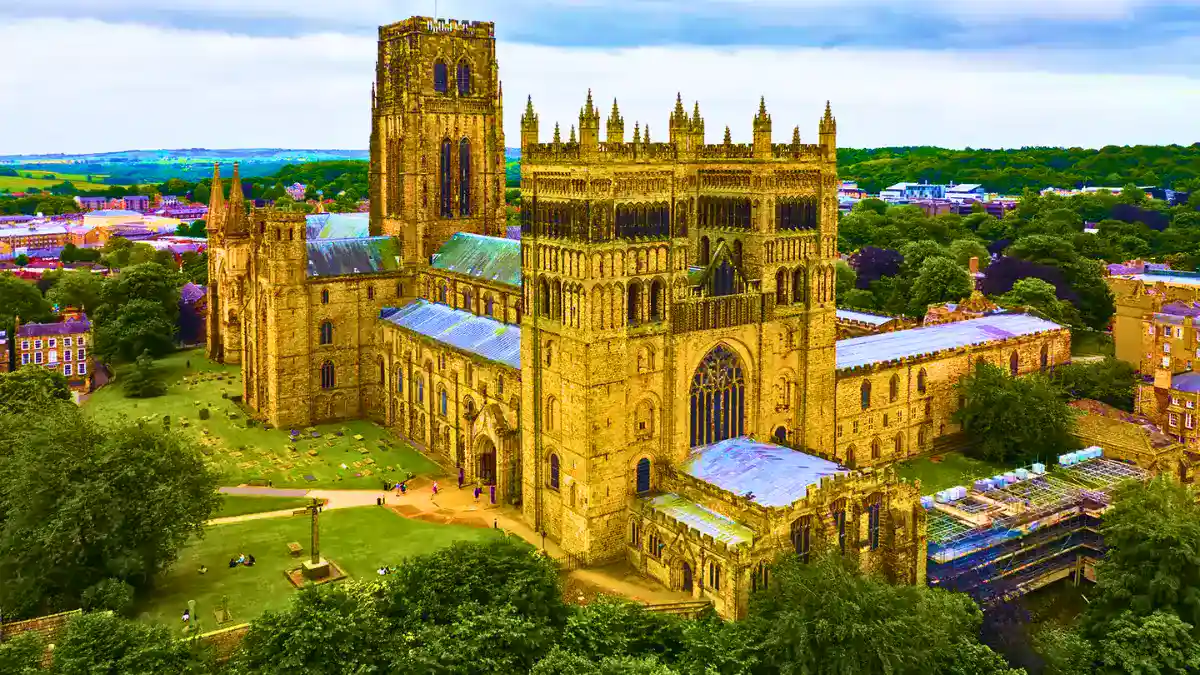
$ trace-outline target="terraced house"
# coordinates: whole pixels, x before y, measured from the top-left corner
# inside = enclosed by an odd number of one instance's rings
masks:
[[[558,124],[546,143],[532,101],[526,101],[521,127],[523,217],[520,241],[498,238],[504,230],[502,100],[493,24],[415,18],[380,28],[371,135],[371,212],[366,236],[330,238],[300,215],[272,210],[251,211],[214,188],[210,217],[210,354],[244,366],[246,400],[269,424],[292,426],[356,417],[374,418],[497,490],[498,499],[519,509],[527,522],[587,565],[626,559],[644,573],[710,602],[726,617],[743,613],[750,590],[766,580],[765,564],[780,552],[832,549],[903,584],[925,581],[925,516],[915,487],[894,479],[886,464],[924,450],[953,429],[948,420],[957,402],[949,387],[973,359],[987,358],[1024,373],[1068,360],[1067,331],[1030,316],[1000,316],[839,340],[834,290],[837,229],[836,121],[828,105],[818,122],[816,143],[803,143],[797,126],[789,143],[775,143],[766,101],[757,102],[752,143],[708,142],[698,103],[688,113],[678,95],[662,142],[651,141],[649,125],[634,122],[631,140],[616,100],[603,120],[590,92],[565,138]]]

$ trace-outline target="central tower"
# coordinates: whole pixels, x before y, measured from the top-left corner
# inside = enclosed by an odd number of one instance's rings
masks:
[[[396,236],[402,239],[402,256],[405,263],[428,262],[430,255],[456,232],[503,236],[505,220],[505,158],[502,125],[502,96],[495,51],[494,25],[489,22],[470,22],[414,17],[379,29],[376,81],[372,94],[372,122],[370,144],[370,234]]]

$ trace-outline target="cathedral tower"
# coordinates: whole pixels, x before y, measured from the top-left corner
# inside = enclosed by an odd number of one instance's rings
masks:
[[[214,172],[210,190],[210,200],[207,223],[208,237],[209,298],[206,353],[210,359],[233,364],[240,363],[243,337],[240,318],[244,308],[244,294],[252,248],[246,224],[246,205],[240,181],[239,166],[235,161],[231,180],[229,200],[225,200],[219,164],[214,165]]]
[[[502,101],[492,24],[416,17],[379,28],[377,71],[372,96],[371,161],[370,174],[371,233],[400,236],[405,263],[424,262],[456,231],[503,236],[505,221],[505,153],[502,125]]]

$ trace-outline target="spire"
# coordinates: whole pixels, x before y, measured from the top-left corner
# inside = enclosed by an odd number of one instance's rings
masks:
[[[651,142],[650,137],[650,131],[648,122],[645,126],[644,135],[643,141],[648,144]]]
[[[573,123],[570,128],[569,137],[569,143],[576,143],[577,141],[575,127]]]
[[[233,170],[230,186],[229,206],[233,211],[235,204],[240,208],[244,202],[244,195],[241,186],[240,180],[239,163],[234,161]]]
[[[673,117],[680,119],[686,119],[686,112],[684,109],[682,102],[681,93],[677,92],[677,98],[673,115]]]
[[[633,138],[633,142],[636,144],[641,142],[640,123],[635,121],[635,129]]]
[[[534,114],[534,108],[532,102],[532,98],[530,94],[527,99],[527,104],[525,112],[526,115],[531,116]]]
[[[766,112],[765,97],[760,97],[760,105],[757,113],[753,121],[753,127],[756,139],[755,140],[756,145],[760,142],[770,143],[770,136],[772,127],[770,115]]]
[[[614,96],[614,99],[610,117],[610,120],[620,119],[620,116],[617,99]]]
[[[693,123],[698,123],[701,121],[700,106],[697,100],[694,104],[693,114],[692,119]]]
[[[730,127],[727,125],[725,128],[724,141],[723,141],[725,145],[730,145],[732,141],[731,138],[731,134]]]
[[[799,127],[797,124],[793,131],[792,144],[795,146],[800,146],[801,142]]]
[[[553,138],[553,143],[557,144],[561,143],[561,137],[559,124],[556,121]]]
[[[527,104],[521,120],[523,126],[532,125],[536,124],[537,118],[532,102],[531,94],[527,99]]]
[[[593,99],[591,87],[588,90],[586,102],[585,106],[588,113],[591,113],[594,109]]]
[[[833,122],[833,117],[831,111],[831,106],[829,101],[827,100],[823,121],[828,122]]]
[[[224,204],[223,187],[220,175],[220,167],[219,163],[214,163],[214,169],[212,181],[210,187],[210,199],[208,215],[208,225],[211,230],[216,231],[220,229],[224,214]]]
[[[239,164],[235,161],[230,184],[230,193],[227,205],[227,219],[225,225],[226,231],[230,233],[236,233],[244,230],[245,218],[245,202],[240,180]]]
[[[765,104],[765,96],[760,96],[760,106],[758,114],[759,118],[764,118],[767,116],[767,112]]]
[[[624,121],[620,114],[616,98],[614,98],[612,110],[607,121],[606,132],[606,141],[610,143],[624,143]]]

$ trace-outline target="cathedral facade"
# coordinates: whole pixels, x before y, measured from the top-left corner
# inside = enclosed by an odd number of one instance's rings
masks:
[[[708,143],[698,103],[688,112],[678,96],[662,143],[651,140],[649,126],[634,122],[631,139],[616,101],[603,119],[590,92],[565,141],[560,126],[546,143],[531,100],[521,120],[521,239],[500,239],[504,224],[502,101],[492,24],[415,18],[381,28],[371,131],[371,210],[368,237],[324,238],[298,213],[245,209],[236,173],[228,201],[215,178],[210,216],[210,357],[243,364],[245,403],[270,425],[297,426],[356,417],[372,418],[428,449],[445,467],[462,466],[469,480],[496,486],[497,498],[585,565],[625,560],[645,574],[714,604],[727,617],[743,613],[752,588],[767,581],[766,565],[784,549],[805,556],[832,549],[900,583],[924,582],[925,522],[917,487],[896,479],[888,464],[926,451],[938,436],[953,433],[954,382],[975,359],[990,359],[1020,374],[1069,360],[1069,336],[1059,326],[1025,315],[994,317],[838,340],[834,263],[837,258],[836,120],[827,104],[814,142],[775,143],[766,101],[759,101],[750,144]]]

